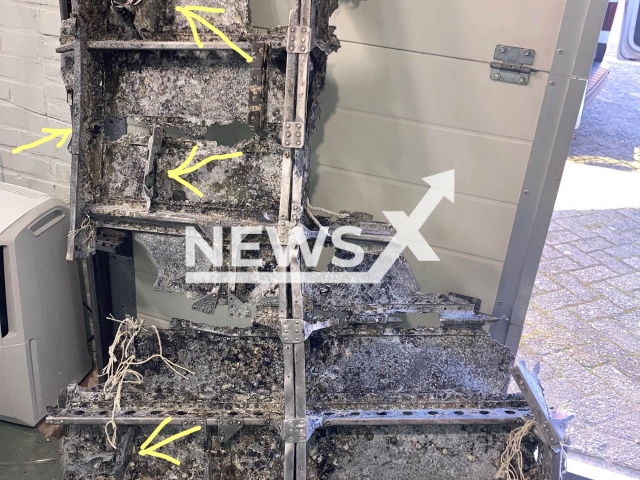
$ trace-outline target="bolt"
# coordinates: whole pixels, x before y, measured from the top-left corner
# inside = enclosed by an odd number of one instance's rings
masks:
[[[518,82],[522,84],[523,83],[525,82],[525,78],[523,77],[519,77]]]
[[[500,75],[499,73],[495,73],[494,76],[495,79],[500,79]]]
[[[500,47],[499,51],[502,53],[504,53],[506,51],[505,47]]]
[[[528,50],[526,50],[522,53],[526,56],[529,56],[530,55],[530,51]]]

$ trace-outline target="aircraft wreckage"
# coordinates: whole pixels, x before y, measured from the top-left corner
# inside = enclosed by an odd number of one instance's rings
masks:
[[[423,293],[400,249],[378,283],[341,283],[342,273],[369,272],[396,241],[396,229],[364,213],[315,211],[308,205],[309,139],[320,112],[318,94],[323,90],[327,56],[337,51],[340,44],[328,20],[338,0],[299,0],[288,25],[266,30],[250,28],[248,0],[201,0],[198,7],[188,7],[184,0],[74,0],[69,19],[63,21],[61,41],[62,70],[73,117],[71,208],[68,260],[86,260],[90,279],[98,366],[109,374],[105,384],[89,388],[71,385],[61,394],[58,407],[50,408],[47,422],[64,425],[63,466],[64,479],[391,479],[493,479],[505,463],[503,455],[512,431],[529,424],[510,467],[532,480],[560,479],[564,466],[562,445],[569,416],[548,410],[536,374],[515,363],[511,350],[491,339],[483,326],[505,320],[475,313],[473,303],[457,296]],[[174,318],[169,329],[154,329],[135,320],[135,286],[132,281],[131,233],[146,244],[159,268],[156,290],[183,293],[193,300],[193,309],[209,314],[226,306],[231,320],[251,323],[247,328],[211,326]],[[336,247],[336,260],[326,271],[329,283],[304,281],[315,268],[304,262],[301,250],[317,241]],[[150,434],[170,417],[157,438],[166,438],[190,428],[195,431],[155,450],[180,462],[179,466],[154,454],[139,454]],[[348,264],[353,254],[333,243],[336,232],[345,226],[362,255],[358,266]],[[403,329],[402,314],[439,313],[438,325]],[[238,126],[252,130],[250,139],[228,140],[234,135],[212,137],[211,131]],[[243,240],[254,245],[242,253],[253,262],[245,266],[232,263],[233,249]],[[219,274],[224,281],[186,282],[193,272]],[[285,263],[278,260],[274,246],[287,245],[293,231],[303,239],[284,251]],[[523,394],[505,395],[511,372]],[[217,32],[194,20],[194,13],[215,25]],[[273,274],[273,282],[252,281],[262,274]],[[188,158],[193,164],[212,158],[190,172]],[[190,247],[193,261],[183,260]]]

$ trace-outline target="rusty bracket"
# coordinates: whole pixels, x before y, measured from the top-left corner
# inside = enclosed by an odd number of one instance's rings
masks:
[[[287,443],[306,443],[316,429],[322,425],[322,417],[316,416],[308,416],[304,418],[285,419],[282,423],[282,438]]]
[[[252,55],[254,60],[251,64],[250,74],[249,95],[249,104],[248,125],[254,128],[259,129],[263,128],[266,115],[266,108],[267,68],[269,51],[269,45],[264,42],[252,43]]]
[[[537,423],[537,430],[541,439],[553,449],[557,453],[561,451],[563,442],[565,438],[568,422],[575,418],[575,415],[560,411],[551,412],[548,407],[544,398],[543,391],[537,375],[541,366],[537,363],[531,373],[527,370],[525,362],[521,360],[518,364],[511,369],[511,372],[515,381],[532,411]]]
[[[229,418],[218,420],[217,424],[218,432],[218,439],[219,443],[225,442],[232,438],[244,425],[243,419]]]
[[[312,44],[313,40],[312,30],[310,27],[302,26],[295,26],[291,25],[287,32],[287,52],[289,53],[302,54],[310,52],[313,48]]]

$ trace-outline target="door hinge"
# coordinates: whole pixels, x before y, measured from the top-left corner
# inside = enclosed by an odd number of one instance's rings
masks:
[[[533,64],[535,54],[535,50],[501,45],[497,45],[494,54],[494,60],[491,64],[490,78],[495,81],[499,81],[523,85],[528,85],[532,68],[529,66]]]

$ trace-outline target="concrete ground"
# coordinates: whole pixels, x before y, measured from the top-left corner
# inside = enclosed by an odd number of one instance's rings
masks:
[[[585,110],[580,128],[576,131],[539,270],[518,357],[531,368],[537,362],[541,363],[540,378],[550,405],[576,412],[577,418],[571,423],[572,455],[640,479],[640,64],[618,62],[615,58],[615,46],[611,44],[605,60],[612,66],[609,82],[594,102]]]
[[[16,425],[0,421],[0,480],[14,480],[18,479],[33,480],[57,480],[61,478],[60,464],[59,441],[53,437],[47,437],[41,432],[36,429]]]

